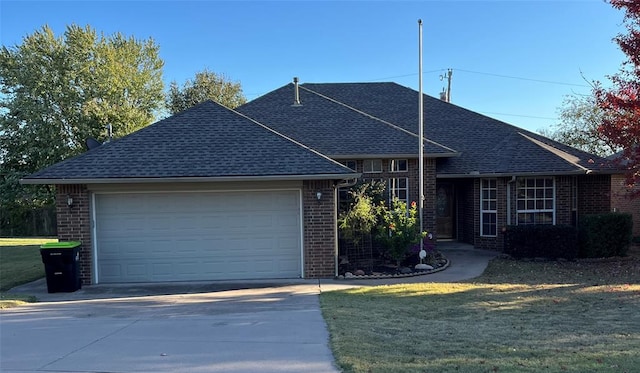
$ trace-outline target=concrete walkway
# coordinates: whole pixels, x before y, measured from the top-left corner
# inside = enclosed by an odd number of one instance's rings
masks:
[[[299,280],[152,284],[86,286],[77,292],[47,294],[44,279],[12,290],[37,296],[40,302],[21,307],[0,311],[0,372],[178,372],[337,372],[328,343],[328,332],[320,311],[318,296],[319,292],[362,286],[415,282],[451,282],[465,280],[481,274],[488,262],[496,253],[476,250],[468,246],[440,244],[439,248],[451,261],[450,267],[444,271],[430,275],[390,280]]]

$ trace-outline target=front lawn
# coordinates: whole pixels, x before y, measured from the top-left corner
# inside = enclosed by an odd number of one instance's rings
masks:
[[[569,262],[528,262],[499,259],[493,260],[483,275],[466,283],[400,285],[373,287],[322,293],[321,298],[322,310],[331,335],[331,345],[338,365],[346,372],[633,372],[640,366],[640,288],[640,257],[623,258]]]
[[[4,293],[8,290],[16,286],[36,280],[45,276],[44,266],[41,260],[39,249],[40,245],[47,242],[54,242],[58,240],[54,238],[0,238],[0,308],[10,307],[25,301],[33,301],[33,297]]]

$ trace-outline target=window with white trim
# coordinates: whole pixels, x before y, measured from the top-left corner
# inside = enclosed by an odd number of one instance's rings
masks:
[[[518,180],[517,193],[517,223],[520,225],[543,224],[555,224],[555,181],[553,177],[545,178],[526,178]]]
[[[406,159],[392,159],[389,164],[390,166],[390,172],[404,172],[408,171],[408,160]]]
[[[481,179],[480,202],[480,220],[481,236],[488,236],[493,237],[497,236],[497,179]]]
[[[380,159],[367,159],[363,161],[363,172],[366,173],[378,173],[382,172],[382,160]]]
[[[409,193],[408,178],[391,178],[388,183],[389,199],[391,202],[394,197],[408,205],[409,203],[408,199]]]

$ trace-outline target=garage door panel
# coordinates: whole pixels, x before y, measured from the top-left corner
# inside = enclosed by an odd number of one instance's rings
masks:
[[[251,192],[144,193],[136,194],[96,194],[96,243],[99,282],[135,282],[271,278],[295,278],[301,275],[300,197],[298,191],[259,191]]]

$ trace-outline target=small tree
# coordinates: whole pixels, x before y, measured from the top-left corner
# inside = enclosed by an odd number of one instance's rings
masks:
[[[412,202],[408,210],[406,203],[394,197],[391,204],[391,209],[384,209],[382,216],[383,223],[378,232],[378,239],[384,244],[387,254],[396,261],[397,267],[400,267],[401,262],[406,258],[410,248],[415,244],[420,242],[424,235],[421,238],[417,207],[415,202]]]
[[[344,237],[352,242],[356,249],[360,249],[364,237],[370,234],[379,221],[380,209],[383,205],[379,203],[381,196],[382,190],[384,190],[384,183],[365,183],[360,185],[349,191],[352,201],[347,209],[339,215],[339,227]]]

